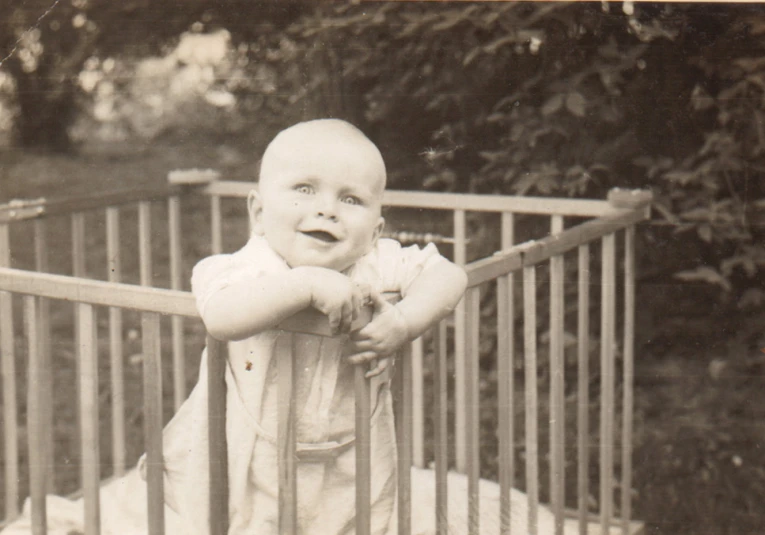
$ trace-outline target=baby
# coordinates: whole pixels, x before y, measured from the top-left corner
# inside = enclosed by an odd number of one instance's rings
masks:
[[[230,341],[227,377],[227,421],[230,533],[278,534],[278,491],[276,438],[277,420],[277,359],[287,357],[276,340],[291,336],[297,378],[293,388],[298,460],[298,524],[301,534],[353,534],[355,518],[354,381],[354,365],[368,365],[372,384],[371,450],[372,466],[372,534],[387,534],[393,520],[396,488],[396,457],[393,415],[387,365],[395,351],[451,312],[466,289],[465,271],[439,255],[435,245],[403,247],[395,241],[380,238],[383,226],[381,203],[386,180],[385,164],[377,147],[355,127],[341,120],[326,119],[299,123],[279,133],[264,152],[257,189],[250,193],[248,205],[252,234],[247,244],[236,253],[205,258],[193,269],[192,289],[207,330],[217,338]],[[181,514],[190,533],[205,533],[207,528],[206,434],[206,384],[204,355],[198,385],[165,430],[166,491],[168,504]],[[284,333],[277,329],[281,321],[310,306],[327,315],[335,337]],[[373,321],[354,333],[350,327],[366,301],[374,305]],[[402,298],[394,306],[381,297],[382,292],[397,292]]]

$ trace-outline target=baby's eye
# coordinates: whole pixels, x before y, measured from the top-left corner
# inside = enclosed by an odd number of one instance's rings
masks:
[[[295,187],[296,191],[300,193],[309,194],[313,193],[313,189],[310,185],[304,184],[300,184]]]
[[[348,196],[343,197],[342,202],[347,204],[354,205],[359,205],[363,204],[360,198],[357,197],[352,195],[348,195]]]

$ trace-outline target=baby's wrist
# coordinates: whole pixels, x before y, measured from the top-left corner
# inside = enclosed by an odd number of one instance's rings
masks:
[[[315,290],[317,282],[316,272],[316,268],[312,266],[299,266],[291,269],[291,274],[295,282],[294,287],[298,289],[304,302],[306,307],[312,306],[314,304],[315,296]]]
[[[415,336],[412,330],[412,324],[407,315],[405,311],[400,308],[397,303],[397,305],[392,306],[398,318],[398,322],[402,330],[407,341],[413,340]]]

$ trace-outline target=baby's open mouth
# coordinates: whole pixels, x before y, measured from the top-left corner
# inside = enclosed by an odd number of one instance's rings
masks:
[[[303,234],[323,242],[330,243],[338,241],[339,239],[329,232],[321,230],[316,230],[314,231],[302,231]]]

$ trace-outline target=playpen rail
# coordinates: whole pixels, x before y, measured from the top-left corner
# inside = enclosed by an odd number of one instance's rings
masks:
[[[589,319],[589,242],[602,240],[601,389],[600,520],[604,530],[611,526],[613,513],[615,301],[615,232],[625,230],[624,337],[621,518],[625,534],[630,527],[631,439],[634,316],[634,224],[648,217],[645,196],[632,203],[587,201],[520,198],[391,192],[385,204],[454,210],[455,261],[465,263],[465,210],[502,211],[502,252],[467,265],[469,289],[455,317],[456,403],[456,413],[457,467],[468,475],[468,533],[479,533],[479,367],[480,285],[496,280],[498,296],[498,358],[500,418],[500,517],[503,530],[510,528],[510,492],[513,482],[512,333],[514,272],[523,272],[526,387],[526,472],[530,533],[537,533],[539,498],[538,474],[539,452],[537,421],[539,413],[536,380],[536,266],[549,259],[551,278],[550,335],[552,384],[550,389],[551,499],[558,534],[563,530],[563,443],[563,253],[579,249],[578,375],[579,379],[578,434],[578,484],[580,532],[587,528],[588,462],[587,366]],[[162,496],[162,431],[159,314],[172,314],[176,409],[186,393],[178,384],[178,348],[183,316],[198,317],[192,295],[180,291],[180,206],[176,188],[109,195],[110,204],[139,201],[140,266],[142,287],[24,271],[0,267],[0,347],[3,357],[6,476],[17,474],[15,446],[17,439],[15,393],[9,377],[15,377],[10,292],[41,297],[25,297],[25,325],[29,340],[30,374],[45,385],[45,337],[34,334],[47,331],[44,309],[47,298],[76,302],[78,344],[85,352],[76,365],[86,367],[79,394],[84,467],[97,457],[97,402],[92,402],[95,354],[93,306],[108,306],[115,325],[123,308],[143,311],[145,404],[150,496]],[[214,531],[223,528],[226,517],[225,404],[222,359],[211,355],[225,353],[225,345],[208,337],[210,387],[211,509]],[[409,465],[423,463],[421,438],[412,433],[412,422],[423,404],[415,388],[413,400],[412,371],[409,365],[399,367],[396,422],[399,441],[399,533],[410,533]],[[447,462],[446,323],[442,321],[434,330],[436,402],[436,521],[441,533],[446,530]],[[369,410],[368,385],[359,367],[356,379],[357,411],[357,532],[369,532]],[[296,531],[296,476],[294,414],[279,414],[280,525],[284,534]],[[149,200],[168,197],[172,290],[151,289],[151,265]],[[103,197],[26,204],[23,210],[0,206],[0,266],[9,265],[7,221],[102,207]],[[552,213],[551,235],[545,239],[513,247],[513,213]],[[43,392],[30,390],[30,457],[47,459],[44,423],[50,418]],[[220,195],[245,196],[252,184],[216,181],[200,190],[212,196],[213,248],[221,249]],[[87,533],[95,533],[98,525],[98,469],[83,474]],[[119,280],[118,211],[112,206],[107,209],[107,241],[111,281]],[[72,214],[73,272],[84,276],[84,220],[80,212]],[[322,316],[308,313],[284,323],[285,330],[329,334]],[[41,476],[39,465],[32,477],[32,499],[39,528],[40,496],[45,494],[47,473]],[[17,478],[6,477],[6,518],[16,516],[18,499]],[[161,533],[163,522],[161,500],[149,500],[151,533]],[[575,216],[597,215],[601,217],[564,230],[562,215],[554,215],[553,209]],[[114,445],[115,475],[124,471],[124,451]],[[290,384],[280,384],[281,407],[290,407]],[[118,330],[110,334],[113,361],[121,352]],[[45,251],[40,225],[35,225],[36,249]],[[290,361],[278,375],[287,379],[293,376]],[[45,268],[44,254],[36,255],[38,269]],[[403,362],[413,359],[408,347]],[[112,406],[120,418],[123,408]],[[114,429],[115,443],[121,435]]]
[[[635,224],[648,218],[645,208],[634,209],[619,209],[611,215],[587,221],[563,231],[559,234],[531,242],[516,245],[507,250],[500,251],[489,257],[475,261],[466,266],[469,287],[480,285],[508,273],[517,271],[525,267],[539,264],[553,257],[564,253]]]
[[[133,309],[142,312],[144,371],[144,397],[147,481],[149,491],[148,510],[150,534],[163,533],[164,519],[162,464],[162,383],[160,348],[160,313],[198,317],[193,296],[185,292],[98,281],[60,275],[38,273],[10,268],[0,268],[0,295],[9,298],[11,293],[24,295],[25,334],[28,341],[29,391],[28,415],[31,480],[32,518],[35,533],[45,533],[45,513],[46,475],[42,459],[46,452],[43,422],[44,413],[41,375],[44,371],[40,351],[38,300],[42,298],[75,302],[77,309],[77,331],[80,373],[78,399],[80,416],[83,494],[85,498],[85,534],[99,532],[99,487],[100,483],[98,425],[98,373],[95,332],[94,305]],[[214,533],[224,527],[228,514],[226,502],[227,477],[226,472],[224,358],[215,358],[225,353],[225,344],[208,337],[210,404],[211,527]],[[295,527],[296,511],[294,415],[280,415],[281,470],[287,474],[280,484],[285,504],[281,511],[286,534]],[[359,367],[356,390],[360,406],[357,422],[360,426],[357,459],[364,484],[369,485],[369,387]],[[280,327],[287,331],[331,335],[326,318],[316,311],[308,310],[283,322]],[[359,486],[360,511],[359,526],[369,523],[369,489]],[[18,495],[18,481],[7,479],[7,499]],[[280,384],[280,396],[290,398],[291,384]],[[370,319],[372,311],[366,310],[357,321],[362,324]],[[17,453],[9,464],[12,474],[17,468]],[[18,434],[15,428],[5,436],[17,440]],[[3,334],[12,333],[12,326],[4,323]],[[291,359],[280,359],[280,365],[291,367]],[[5,450],[7,457],[16,452],[12,446]],[[19,512],[13,509],[7,517],[12,518]],[[7,427],[16,419],[6,418]],[[291,377],[292,373],[283,373],[279,377]],[[16,407],[10,403],[5,410]],[[12,318],[10,311],[4,318]]]
[[[509,212],[530,214],[598,217],[612,213],[617,209],[606,200],[566,199],[525,196],[508,196],[460,193],[425,192],[402,190],[386,190],[383,199],[383,205],[388,206],[446,210],[456,210],[486,212]],[[253,182],[223,181],[215,181],[201,187],[199,192],[210,196],[246,198],[253,186]]]
[[[153,188],[139,188],[87,195],[82,195],[50,199],[44,198],[27,201],[13,201],[0,205],[0,224],[23,220],[49,216],[64,215],[92,210],[102,209],[108,206],[114,206],[143,201],[151,201],[165,199],[170,196],[177,195],[183,191],[183,187],[164,186]]]

